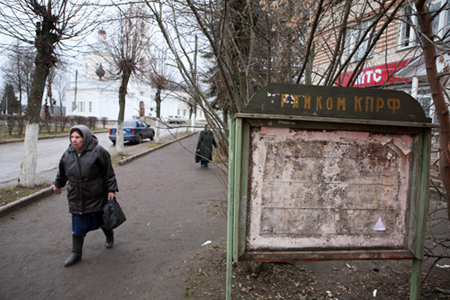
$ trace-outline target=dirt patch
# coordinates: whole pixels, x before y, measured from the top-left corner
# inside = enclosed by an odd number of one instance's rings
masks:
[[[377,299],[405,300],[409,298],[409,293],[411,273],[411,261],[333,261],[331,262],[300,262],[278,263],[264,263],[259,274],[252,273],[248,267],[249,263],[238,263],[233,266],[233,299]],[[188,265],[186,280],[185,295],[186,299],[225,299],[226,279],[226,243],[206,246],[192,258]],[[421,299],[450,299],[450,269],[434,267],[422,286]],[[429,266],[424,266],[424,273],[428,272]]]
[[[40,191],[50,186],[50,184],[40,184],[42,185],[37,185],[32,188],[28,188],[21,185],[18,185],[12,188],[0,190],[0,206],[3,206],[23,198],[32,194]]]

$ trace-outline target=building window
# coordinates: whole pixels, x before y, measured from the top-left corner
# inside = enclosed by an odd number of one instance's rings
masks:
[[[404,7],[403,13],[402,22],[400,26],[399,39],[399,47],[407,47],[414,46],[418,40],[418,36],[415,29],[419,28],[416,13],[415,7],[410,4]],[[434,35],[440,38],[443,38],[448,36],[450,32],[450,3],[445,0],[437,0],[431,2],[430,7],[430,11],[433,13],[437,13],[440,9],[440,13],[436,15],[432,22],[433,30]]]
[[[427,117],[431,118],[433,123],[438,123],[437,114],[436,116],[435,110],[434,103],[431,96],[431,92],[430,88],[420,88],[418,91],[417,99],[420,104],[424,110],[426,117]]]
[[[85,112],[85,102],[78,102],[78,112]]]
[[[419,102],[424,110],[426,117],[431,117],[430,113],[430,109],[432,105],[432,101],[431,97],[427,97],[423,96],[425,97],[419,97]]]
[[[369,39],[371,34],[369,32],[365,37],[364,35],[369,27],[369,22],[365,22],[349,28],[346,35],[345,46],[343,56],[345,60],[352,54],[355,49],[357,50],[353,55],[351,59],[352,62],[361,60],[365,54],[368,48],[369,44]],[[359,46],[359,44],[362,39],[363,41]]]
[[[92,108],[93,106],[92,102],[89,102],[89,112],[91,113],[92,112]]]
[[[415,10],[411,4],[407,4],[403,10],[403,14],[402,21],[400,25],[399,44],[400,47],[408,47],[412,46],[416,43],[417,39],[417,35],[415,29],[418,23],[417,19],[415,15]]]
[[[430,7],[430,11],[434,13],[440,10],[440,13],[434,18],[432,22],[433,28],[433,33],[440,38],[444,38],[449,36],[450,30],[450,3],[445,0],[439,0],[437,1],[433,1]]]
[[[180,113],[180,109],[177,109],[177,115],[182,115]]]

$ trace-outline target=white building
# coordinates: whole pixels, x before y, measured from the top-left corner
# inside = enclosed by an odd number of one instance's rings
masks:
[[[104,117],[111,121],[117,120],[119,112],[119,94],[120,80],[107,75],[111,68],[98,53],[92,52],[83,55],[82,71],[76,79],[70,82],[69,87],[65,90],[66,108],[66,115],[90,116],[96,117],[100,119]],[[150,85],[131,79],[128,87],[128,91],[126,96],[125,119],[138,118],[142,116],[156,117],[156,103],[154,100],[156,92]],[[179,92],[163,91],[161,97],[161,119],[164,120],[170,115],[180,115],[189,120],[190,108],[189,103],[190,97],[187,93]],[[203,111],[197,108],[197,113],[196,120],[205,120]],[[98,70],[107,70],[102,72]]]

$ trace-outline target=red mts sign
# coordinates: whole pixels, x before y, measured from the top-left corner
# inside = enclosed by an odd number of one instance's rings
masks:
[[[389,84],[403,82],[407,82],[411,80],[411,79],[392,76],[395,72],[399,70],[407,64],[410,60],[404,60],[404,61],[389,63],[363,69],[352,86],[355,87],[366,87],[377,86],[385,84]],[[336,85],[347,86],[350,79],[353,73],[353,71],[346,73],[342,79],[342,74],[340,80],[336,80]],[[341,83],[338,82],[341,81]]]

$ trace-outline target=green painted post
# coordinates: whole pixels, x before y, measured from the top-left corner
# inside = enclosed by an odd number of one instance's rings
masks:
[[[424,129],[423,143],[422,148],[422,159],[420,186],[418,211],[418,219],[416,231],[416,238],[414,248],[416,258],[413,258],[410,288],[410,300],[415,300],[420,299],[421,281],[422,266],[424,250],[424,246],[426,230],[427,218],[429,207],[429,177],[430,155],[430,129]]]
[[[235,167],[235,129],[236,119],[232,119],[230,124],[229,147],[229,163],[228,186],[228,199],[227,234],[227,268],[226,279],[226,300],[232,300],[232,277],[233,243],[234,205],[234,187],[235,179],[234,181]]]
[[[242,119],[237,117],[235,125],[234,148],[234,185],[234,202],[233,206],[234,214],[233,219],[234,223],[233,230],[233,258],[236,262],[238,259],[238,253],[239,233],[239,213],[241,193],[241,180],[242,158]]]
[[[247,228],[247,218],[248,196],[249,167],[250,139],[251,131],[249,123],[242,122],[242,141],[240,149],[241,153],[239,156],[241,160],[240,173],[240,181],[239,206],[235,207],[236,224],[238,224],[235,233],[236,238],[235,239],[236,243],[234,248],[235,248],[236,253],[235,257],[237,262],[239,255],[245,252],[245,243]],[[237,210],[238,214],[236,214]]]

